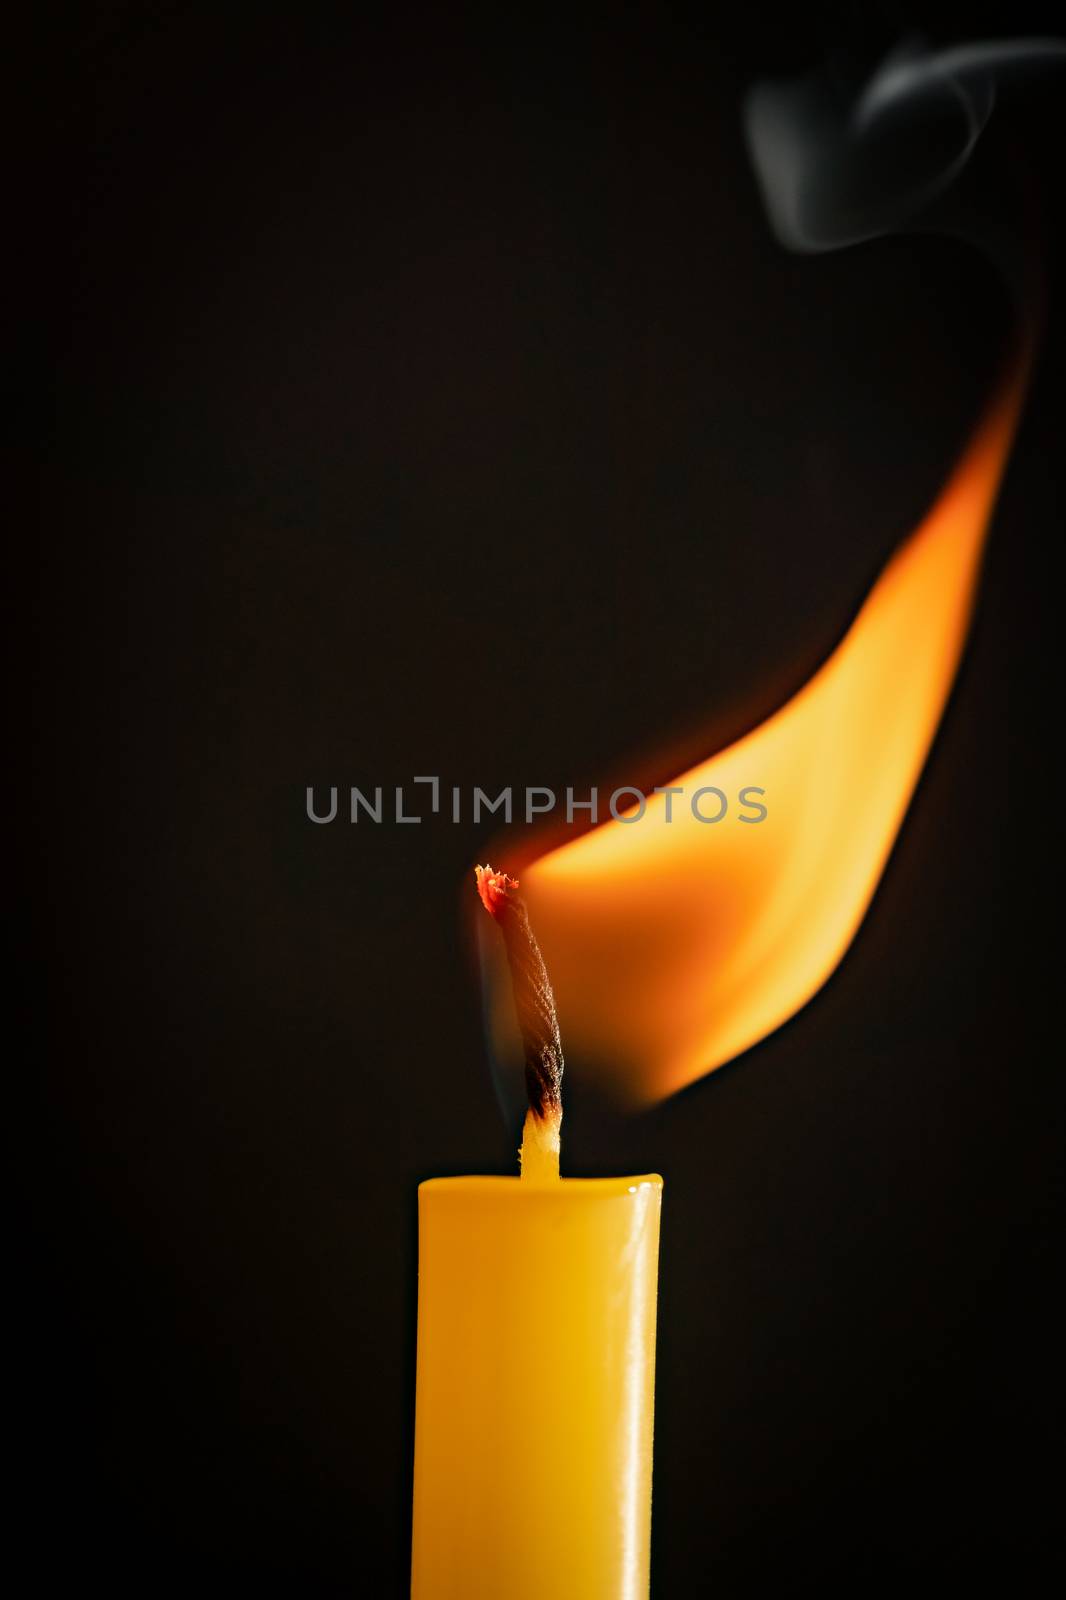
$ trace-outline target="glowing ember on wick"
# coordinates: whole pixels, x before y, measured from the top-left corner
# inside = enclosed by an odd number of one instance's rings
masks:
[[[529,1105],[525,1120],[521,1153],[521,1177],[532,1180],[558,1178],[562,1111],[561,1086],[564,1064],[553,993],[541,952],[531,927],[525,903],[518,894],[518,880],[480,864],[475,869],[477,887],[482,903],[500,928],[507,956],[516,1015],[523,1046],[525,1076]]]

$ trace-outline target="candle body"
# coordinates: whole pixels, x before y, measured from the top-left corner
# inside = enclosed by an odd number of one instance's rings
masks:
[[[435,1179],[420,1185],[418,1333],[412,1582],[412,1600],[636,1600],[648,1593],[655,1327],[661,1178],[530,1181],[514,1178]]]

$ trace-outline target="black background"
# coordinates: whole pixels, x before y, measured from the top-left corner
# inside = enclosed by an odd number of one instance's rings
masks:
[[[959,244],[895,239],[816,259],[786,256],[767,231],[740,140],[739,97],[755,76],[810,67],[838,41],[871,56],[917,19],[936,40],[1050,29],[1047,8],[813,9],[781,26],[755,8],[569,15],[98,5],[58,14],[45,54],[42,133],[50,223],[45,334],[53,349],[40,584],[27,595],[34,626],[36,931],[47,963],[47,1117],[31,1151],[45,1282],[35,1403],[41,1575],[105,1575],[112,1593],[402,1594],[407,1580],[414,1357],[415,1185],[429,1174],[512,1170],[514,1141],[492,1093],[460,903],[490,827],[312,827],[303,816],[307,783],[585,784],[704,754],[777,706],[832,648],[886,556],[922,513],[977,414],[1010,329],[1007,302],[991,273]],[[660,1170],[665,1177],[655,1491],[653,1594],[745,1594],[802,1577],[841,1593],[877,1580],[1021,1579],[1053,1545],[1051,1222],[1059,1099],[1052,1049],[1061,1001],[1049,948],[1060,821],[1050,766],[1059,728],[1049,680],[1063,603],[1052,583],[1064,347],[1055,137],[1061,79],[1004,99],[968,179],[972,202],[992,212],[1019,166],[1043,190],[1050,303],[1041,364],[997,515],[975,631],[948,715],[878,898],[841,970],[811,1005],[759,1048],[653,1113],[626,1120],[571,1081],[565,1159],[571,1173]]]

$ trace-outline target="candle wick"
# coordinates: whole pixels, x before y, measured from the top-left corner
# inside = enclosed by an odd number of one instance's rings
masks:
[[[511,977],[516,1016],[523,1046],[526,1085],[529,1102],[521,1151],[522,1177],[536,1181],[558,1177],[562,1110],[561,1085],[564,1063],[554,998],[545,963],[531,926],[525,902],[518,894],[518,881],[486,865],[475,867],[478,892],[483,904],[501,930]]]

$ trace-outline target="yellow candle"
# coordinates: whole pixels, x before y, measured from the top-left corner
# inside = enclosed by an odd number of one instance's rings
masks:
[[[511,969],[530,1100],[521,1150],[521,1178],[479,1177],[429,1180],[419,1188],[419,1274],[412,1582],[412,1600],[637,1600],[648,1593],[656,1292],[662,1180],[657,1176],[584,1180],[559,1178],[562,1050],[550,983],[514,879],[479,866],[476,877],[482,901],[501,928]]]
[[[657,1176],[609,1179],[538,1179],[527,1176],[431,1179],[419,1189],[419,1272],[412,1600],[634,1600],[648,1594],[655,1322],[661,1179]]]

